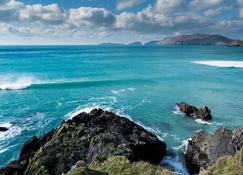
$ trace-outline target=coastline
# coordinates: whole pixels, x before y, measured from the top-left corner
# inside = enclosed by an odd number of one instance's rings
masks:
[[[123,165],[127,167],[133,166],[137,163],[141,166],[145,166],[151,168],[151,172],[147,171],[148,174],[154,171],[165,174],[172,175],[178,173],[182,175],[186,175],[189,174],[187,169],[184,167],[186,163],[183,164],[184,156],[188,159],[187,157],[193,153],[187,153],[191,148],[187,144],[191,144],[194,138],[201,137],[200,134],[190,139],[178,150],[180,152],[170,152],[171,148],[167,148],[167,154],[165,154],[165,143],[159,141],[157,137],[150,132],[145,130],[143,126],[137,124],[126,118],[117,115],[111,112],[105,111],[101,109],[87,109],[84,111],[80,111],[71,116],[73,117],[62,122],[58,128],[51,131],[38,139],[35,135],[23,145],[20,155],[18,160],[11,162],[3,168],[0,169],[0,173],[4,175],[10,175],[11,173],[28,174],[38,173],[45,174],[54,174],[67,173],[67,175],[77,171],[87,172],[98,171],[95,173],[101,173],[105,170],[100,167],[103,164],[114,163],[113,161],[118,161],[117,164],[121,161],[130,162],[130,163]],[[84,127],[83,124],[87,126],[85,130],[91,130],[84,133],[89,134],[83,138],[88,138],[90,134],[92,139],[97,137],[91,134],[97,129],[103,131],[96,135],[101,135],[105,131],[107,135],[98,142],[102,144],[106,141],[106,144],[102,146],[100,144],[99,149],[104,149],[108,151],[109,157],[105,157],[97,159],[97,155],[104,154],[98,150],[94,144],[90,149],[90,144],[85,146],[78,146],[82,149],[93,151],[91,158],[92,160],[85,163],[76,163],[79,162],[88,161],[80,157],[75,159],[75,147],[71,148],[71,150],[68,147],[73,144],[75,140],[83,137],[84,131],[79,131],[80,126]],[[132,146],[131,148],[133,156],[122,151],[122,152],[116,150],[119,146],[114,150],[109,148],[105,148],[107,144],[124,144],[122,140],[118,141],[113,140],[105,141],[108,135],[112,133],[116,135],[122,134],[124,132],[132,135],[133,129],[131,130],[130,126],[138,129],[141,133],[134,137],[131,135],[134,139],[142,139],[139,137],[144,137],[141,143],[135,141],[134,144],[138,144],[136,147]],[[44,162],[49,162],[48,159],[52,160],[55,156],[49,152],[55,151],[53,153],[58,155],[63,154],[63,157],[53,160],[53,165],[48,165],[45,163],[36,167],[32,167],[38,162],[44,161],[42,158],[46,153],[49,158]],[[59,166],[61,160],[72,162],[69,166],[69,168],[60,169],[55,172],[48,170],[48,166]],[[238,150],[243,146],[243,127],[236,136],[239,137]],[[58,138],[66,137],[65,134],[69,134],[73,135],[65,145],[63,141],[60,142]],[[61,154],[60,145],[56,144],[56,140],[60,144],[64,146],[62,149],[72,151],[67,154],[62,153]],[[122,175],[124,173],[109,169],[102,173],[115,172]],[[133,167],[129,171],[137,171],[141,174],[140,170]],[[64,157],[69,155],[73,155],[74,157],[69,160]],[[227,139],[218,135],[216,133],[215,137],[219,137],[219,139]],[[146,139],[152,139],[147,147],[147,143]],[[223,157],[223,155],[229,155],[226,151],[219,158]],[[116,156],[124,156],[129,159],[120,158]],[[188,170],[194,174],[198,174],[190,169]],[[116,128],[111,132],[108,128]],[[43,166],[47,166],[47,170],[43,170]],[[213,142],[217,143],[217,139],[212,139]],[[181,148],[184,148],[184,154],[181,152]],[[100,128],[100,127],[107,128],[104,130]],[[80,133],[77,136],[74,132]],[[127,139],[125,134],[120,139],[123,137]],[[138,145],[140,144],[145,145],[141,147]],[[110,157],[113,153],[115,157]],[[86,156],[91,153],[85,153]],[[145,164],[141,162],[139,162],[144,160]],[[215,158],[214,163],[218,160]],[[107,123],[112,123],[112,126]],[[123,128],[125,125],[127,129]],[[227,132],[231,132],[228,129]],[[56,151],[57,148],[60,151]],[[189,166],[187,161],[187,167]]]

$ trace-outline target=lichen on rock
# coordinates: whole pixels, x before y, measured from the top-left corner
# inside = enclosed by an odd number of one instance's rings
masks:
[[[88,113],[81,113],[74,117],[62,123],[59,128],[53,130],[42,137],[41,138],[33,137],[25,143],[22,149],[18,160],[10,163],[0,170],[0,174],[9,175],[17,174],[20,175],[24,174],[27,175],[39,174],[48,175],[56,175],[66,173],[79,161],[83,161],[83,167],[88,167],[92,162],[97,161],[102,162],[113,156],[123,156],[128,160],[132,162],[139,161],[143,161],[155,164],[159,164],[166,152],[166,144],[158,139],[155,135],[149,132],[137,124],[124,117],[121,117],[111,112],[105,111],[101,109],[95,109]]]

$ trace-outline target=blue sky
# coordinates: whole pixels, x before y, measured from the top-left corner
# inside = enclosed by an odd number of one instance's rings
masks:
[[[116,9],[118,3],[123,1],[117,0],[20,0],[26,4],[34,4],[38,3],[42,4],[47,5],[51,3],[55,3],[66,9],[75,8],[82,7],[80,6],[87,7],[93,7],[104,8],[111,11],[115,13],[119,13],[121,11]],[[139,1],[142,3],[139,3],[139,4],[126,9],[126,11],[133,12],[135,12],[142,9],[143,8],[145,8],[151,4],[155,3],[156,0],[145,0],[143,1]],[[129,1],[133,2],[131,0]]]
[[[95,44],[103,42],[114,42],[127,43],[135,41],[147,42],[146,41],[161,39],[167,36],[183,34],[202,33],[215,33],[225,35],[229,37],[243,39],[243,0],[0,0],[0,44],[4,45],[13,44]]]

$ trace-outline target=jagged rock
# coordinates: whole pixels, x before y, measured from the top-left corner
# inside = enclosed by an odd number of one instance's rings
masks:
[[[207,169],[207,170],[200,172],[200,175],[222,175],[220,174],[229,175],[242,175],[243,171],[243,147],[242,149],[235,154],[236,155],[230,156],[224,156],[218,159],[217,162],[208,168]]]
[[[242,47],[243,45],[243,41],[239,40],[234,40],[231,44],[230,46],[233,47]]]
[[[0,132],[4,132],[10,130],[8,128],[4,127],[0,127]]]
[[[186,114],[186,116],[190,116],[190,117],[203,120],[208,121],[206,120],[211,120],[212,118],[211,111],[207,106],[203,106],[203,107],[199,109],[194,106],[192,106],[184,102],[180,102],[182,103],[177,103],[177,105],[180,111]]]
[[[159,164],[166,152],[166,144],[157,139],[155,135],[147,131],[143,128],[126,118],[118,116],[111,112],[104,111],[101,109],[95,109],[88,113],[82,113],[67,121],[62,123],[58,129],[53,130],[44,136],[40,138],[33,137],[25,143],[21,151],[19,158],[15,163],[20,166],[19,169],[13,169],[9,168],[9,164],[0,170],[0,173],[8,175],[7,172],[13,172],[22,175],[24,171],[24,175],[43,174],[57,175],[59,174],[66,173],[79,161],[83,162],[84,167],[89,165],[92,161],[102,161],[111,156],[124,156],[130,161],[137,161],[142,160],[150,163]]]
[[[22,175],[24,172],[24,166],[23,166],[18,162],[20,161],[15,160],[13,161],[12,161],[5,166],[4,168],[0,169],[0,174],[3,175]]]
[[[192,106],[184,102],[180,102],[182,103],[177,103],[178,108],[179,106],[180,111],[181,111],[187,115],[191,116],[195,115],[195,114],[198,109],[194,106]]]
[[[237,129],[232,131],[222,127],[222,128],[219,129],[212,135],[206,132],[202,131],[200,132],[189,141],[186,152],[185,156],[186,162],[188,169],[191,174],[198,174],[200,170],[204,170],[206,169],[217,161],[217,159],[223,156],[230,155],[234,155],[237,151],[241,149],[243,145],[243,128]]]
[[[212,118],[211,111],[207,106],[203,106],[203,107],[199,109],[195,112],[195,116],[203,120],[208,121],[206,120],[211,120]]]

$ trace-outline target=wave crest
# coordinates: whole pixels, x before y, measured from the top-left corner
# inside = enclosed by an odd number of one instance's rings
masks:
[[[193,61],[193,63],[198,64],[206,65],[210,66],[219,67],[232,68],[230,67],[235,68],[243,68],[243,61],[232,61],[216,60],[205,61],[207,60],[203,61]]]
[[[20,76],[16,78],[16,76],[6,76],[2,77],[1,75],[0,80],[0,90],[16,90],[25,89],[29,87],[35,82],[35,83],[39,82],[36,78],[31,76],[27,76],[23,75],[24,76]]]

